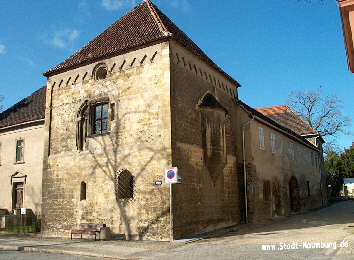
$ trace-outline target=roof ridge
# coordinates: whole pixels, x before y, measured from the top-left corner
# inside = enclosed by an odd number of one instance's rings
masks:
[[[264,114],[265,116],[282,114],[286,113],[290,113],[293,117],[300,121],[305,127],[312,130],[313,131],[318,133],[318,131],[311,126],[311,125],[306,122],[296,113],[287,105],[283,104],[285,105],[281,105],[265,107],[256,108],[257,111],[262,113],[267,113],[267,110],[270,110],[275,108],[279,108],[281,107],[287,109],[282,112],[278,111],[272,111],[268,114]]]
[[[156,10],[156,8],[154,4],[149,0],[143,0],[147,5],[157,25],[161,32],[164,36],[172,36],[172,33],[167,29],[162,20],[158,14]]]

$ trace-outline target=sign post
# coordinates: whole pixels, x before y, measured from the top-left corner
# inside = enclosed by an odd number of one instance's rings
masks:
[[[176,167],[172,167],[174,168],[167,168],[166,167],[164,176],[165,178],[165,183],[170,185],[170,241],[173,242],[173,220],[172,201],[172,184],[179,183],[178,172],[178,168]]]

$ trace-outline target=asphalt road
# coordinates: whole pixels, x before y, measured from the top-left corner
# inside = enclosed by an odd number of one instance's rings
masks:
[[[133,257],[138,257],[142,256],[146,259],[201,259],[206,260],[223,259],[227,260],[230,259],[354,259],[354,201],[347,201],[336,203],[327,208],[300,215],[296,215],[288,218],[278,218],[263,224],[248,226],[244,226],[226,234],[221,234],[220,236],[201,240],[184,246],[158,252],[151,252],[150,256],[146,253],[143,255],[130,255]]]
[[[172,247],[168,247],[154,246],[140,250],[127,251],[126,258],[133,259],[175,260],[182,259],[224,260],[233,259],[346,259],[354,259],[354,200],[336,203],[326,208],[304,214],[287,217],[277,218],[261,224],[243,225],[236,228],[230,232],[220,233],[209,238],[206,238],[186,244],[175,242]],[[92,258],[64,255],[28,253],[0,251],[0,259],[95,259],[103,259],[101,258]],[[131,242],[133,246],[135,242]]]

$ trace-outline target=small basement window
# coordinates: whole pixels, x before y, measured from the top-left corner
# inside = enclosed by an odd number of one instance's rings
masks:
[[[270,181],[264,181],[263,184],[263,197],[264,201],[269,201],[270,199],[271,192],[270,185]]]

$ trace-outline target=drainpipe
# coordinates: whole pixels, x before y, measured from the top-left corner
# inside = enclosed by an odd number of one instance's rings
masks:
[[[245,127],[253,121],[254,117],[254,115],[250,113],[249,116],[252,118],[247,121],[248,122],[243,123],[242,128],[242,144],[243,162],[243,168],[244,186],[244,193],[245,197],[244,201],[245,205],[245,222],[248,223],[248,214],[247,191],[247,181],[246,162],[246,158],[245,139]]]

